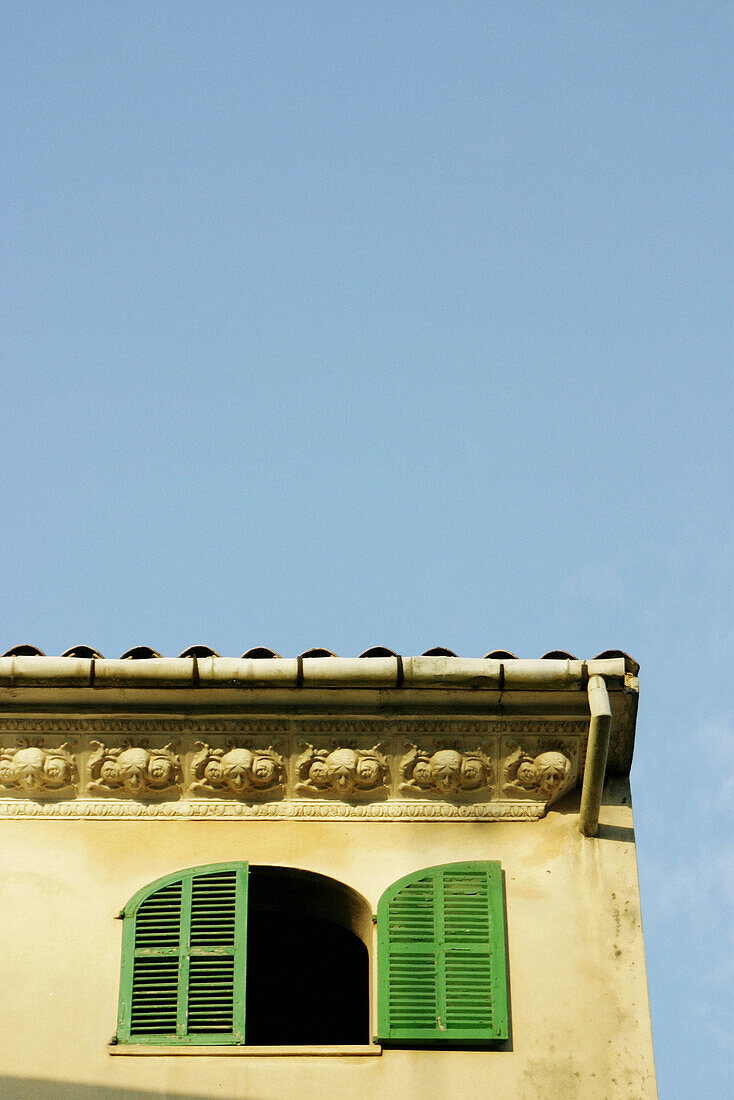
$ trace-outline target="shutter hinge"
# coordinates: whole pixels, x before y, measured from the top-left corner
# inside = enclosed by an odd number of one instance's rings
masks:
[[[114,919],[119,920],[124,920],[125,916],[125,912],[124,908],[121,910],[116,914],[115,913]]]
[[[375,914],[373,914],[371,918],[373,926],[377,924],[377,915]]]

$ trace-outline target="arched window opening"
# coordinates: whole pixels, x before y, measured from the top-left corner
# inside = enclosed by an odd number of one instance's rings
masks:
[[[366,900],[346,885],[322,875],[297,869],[232,862],[189,868],[164,877],[138,891],[123,910],[123,953],[116,1043],[138,1045],[363,1048],[370,1043],[370,948],[373,933],[371,909]],[[504,890],[501,865],[494,861],[470,861],[423,868],[399,879],[384,891],[377,908],[378,971],[377,1035],[383,1045],[410,1047],[490,1047],[507,1041],[509,1030]]]
[[[117,1042],[139,1044],[285,1046],[349,1046],[369,1043],[369,948],[372,933],[371,912],[366,900],[343,884],[318,874],[283,867],[252,867],[240,862],[191,868],[163,877],[137,893],[123,910],[123,950]]]
[[[323,876],[287,868],[250,867],[247,964],[246,1041],[248,1045],[352,1045],[369,1043],[369,955],[365,940],[371,925],[367,904],[346,886]]]

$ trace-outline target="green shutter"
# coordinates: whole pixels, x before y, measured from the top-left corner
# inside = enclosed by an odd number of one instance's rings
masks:
[[[378,1040],[388,1046],[482,1046],[508,1038],[507,986],[503,881],[499,862],[466,862],[427,868],[397,881],[383,894],[378,907]]]
[[[119,1042],[171,1044],[242,1044],[244,1040],[246,941],[248,864],[232,863],[193,868],[158,880],[135,895],[124,911],[122,974],[117,1038]]]

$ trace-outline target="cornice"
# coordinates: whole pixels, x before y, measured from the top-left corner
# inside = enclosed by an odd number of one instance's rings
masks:
[[[613,773],[628,774],[632,760],[639,681],[624,657],[608,657],[585,661],[570,659],[469,659],[443,656],[338,658],[334,657],[304,657],[293,659],[196,657],[105,660],[92,657],[52,657],[15,655],[0,658],[0,714],[8,714],[8,721],[32,723],[5,728],[34,733],[50,729],[74,731],[80,714],[102,723],[96,729],[126,730],[124,722],[137,721],[141,730],[172,729],[170,722],[203,719],[211,729],[275,733],[295,730],[294,722],[326,729],[325,720],[336,722],[344,733],[379,728],[369,723],[392,722],[394,729],[410,733],[419,722],[427,733],[436,722],[457,721],[465,731],[481,732],[481,721],[525,721],[529,718],[552,721],[589,721],[586,686],[591,675],[602,675],[609,691],[613,717],[608,769]],[[57,727],[47,725],[52,714]]]

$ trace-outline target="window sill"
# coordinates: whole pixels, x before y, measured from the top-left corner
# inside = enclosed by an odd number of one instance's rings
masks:
[[[188,1056],[285,1057],[353,1057],[378,1056],[382,1054],[382,1047],[375,1044],[340,1046],[217,1046],[139,1045],[118,1043],[107,1046],[109,1054],[115,1056]]]

